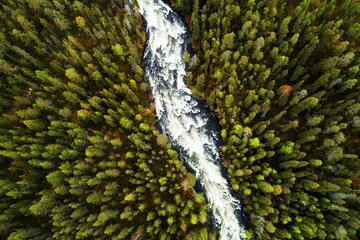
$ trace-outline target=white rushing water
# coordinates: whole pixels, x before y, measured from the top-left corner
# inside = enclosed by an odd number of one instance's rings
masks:
[[[146,74],[150,82],[155,102],[158,121],[164,134],[168,136],[173,146],[181,150],[182,160],[194,171],[204,190],[216,226],[219,230],[221,238],[230,240],[245,239],[245,229],[237,216],[235,211],[241,211],[240,201],[233,197],[230,190],[226,179],[222,176],[216,136],[220,136],[209,128],[209,111],[205,112],[191,92],[185,85],[186,66],[183,60],[183,54],[187,44],[187,37],[186,29],[180,17],[168,6],[159,0],[138,0],[140,11],[147,24],[147,32],[148,40],[144,55],[144,62]]]

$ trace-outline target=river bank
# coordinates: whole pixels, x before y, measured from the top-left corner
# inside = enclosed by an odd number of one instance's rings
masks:
[[[148,39],[143,61],[146,73],[150,82],[155,102],[158,122],[163,133],[167,135],[173,147],[178,150],[180,157],[195,174],[199,181],[210,207],[213,225],[219,228],[221,239],[245,239],[243,220],[238,216],[243,216],[240,201],[233,197],[233,193],[228,184],[226,169],[222,166],[218,150],[221,145],[220,127],[214,114],[210,112],[204,101],[199,101],[185,85],[186,66],[183,60],[183,54],[187,47],[190,35],[183,22],[169,6],[160,2],[139,1],[140,10],[147,24],[147,33]]]

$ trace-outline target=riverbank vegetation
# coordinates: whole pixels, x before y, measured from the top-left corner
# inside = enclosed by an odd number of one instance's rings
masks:
[[[189,22],[192,32],[192,42],[195,54],[189,61],[188,83],[194,94],[205,100],[220,120],[224,145],[221,149],[223,163],[227,168],[232,188],[244,196],[252,227],[248,232],[249,237],[256,239],[360,239],[360,218],[359,181],[360,79],[360,2],[350,0],[340,1],[330,0],[279,1],[275,0],[251,1],[178,0],[173,2]]]
[[[141,16],[122,0],[95,1],[49,0],[0,0],[0,239],[217,239],[215,231],[208,228],[207,206],[202,194],[194,191],[195,177],[187,171],[167,140],[156,128],[154,106],[141,61],[146,38]],[[224,145],[221,149],[223,163],[227,168],[232,188],[244,196],[251,223],[249,238],[260,239],[360,239],[359,167],[360,93],[359,89],[360,3],[354,0],[324,1],[256,1],[173,0],[174,7],[189,20],[195,56],[185,54],[189,67],[187,81],[194,94],[205,100],[220,120]]]
[[[205,239],[215,239],[216,233],[208,228],[208,211],[203,195],[194,191],[195,177],[186,170],[164,135],[160,134],[155,125],[155,113],[148,83],[141,64],[142,53],[146,38],[140,15],[129,7],[125,1],[12,0],[0,2],[0,165],[0,239],[18,240],[24,239],[190,239],[201,236]]]

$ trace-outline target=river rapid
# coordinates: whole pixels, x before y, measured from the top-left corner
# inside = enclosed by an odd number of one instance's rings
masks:
[[[222,165],[218,150],[221,143],[220,129],[217,118],[209,110],[204,101],[199,101],[186,86],[185,82],[187,69],[183,57],[184,52],[188,47],[189,32],[180,16],[167,5],[159,0],[137,0],[140,12],[146,22],[147,39],[143,62],[146,74],[149,80],[154,98],[158,123],[161,130],[169,139],[174,149],[178,151],[180,158],[191,172],[195,174],[210,207],[211,222],[219,231],[221,239],[236,240],[245,239],[244,215],[239,199],[235,198],[226,178],[226,170]]]

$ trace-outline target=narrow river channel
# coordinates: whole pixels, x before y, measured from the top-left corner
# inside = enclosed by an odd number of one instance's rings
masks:
[[[212,224],[219,230],[220,238],[229,240],[246,239],[244,224],[241,216],[243,215],[240,201],[234,197],[229,188],[225,170],[222,166],[218,150],[221,143],[220,130],[217,119],[204,103],[193,96],[185,84],[186,66],[183,59],[183,54],[188,45],[189,33],[180,17],[170,7],[159,0],[138,0],[138,4],[147,26],[147,42],[143,62],[146,74],[149,80],[154,98],[158,122],[162,132],[167,135],[172,145],[179,153],[180,158],[185,164],[197,177],[209,205]]]

